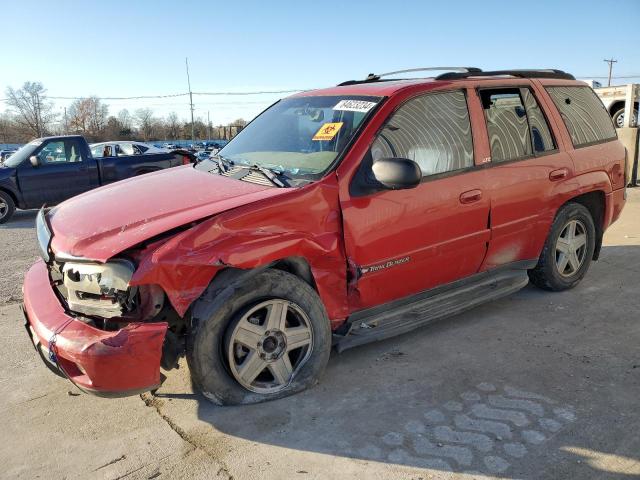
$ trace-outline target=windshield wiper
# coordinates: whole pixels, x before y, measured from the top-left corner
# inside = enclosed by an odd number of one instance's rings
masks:
[[[216,162],[220,173],[227,173],[233,163],[232,161],[216,153],[215,158]]]
[[[273,169],[268,168],[258,164],[253,164],[249,166],[241,166],[242,168],[246,168],[259,171],[275,185],[279,187],[288,187],[290,186],[281,173]],[[281,180],[279,176],[284,178]]]

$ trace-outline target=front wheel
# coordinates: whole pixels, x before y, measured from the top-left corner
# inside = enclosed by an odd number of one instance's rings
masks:
[[[596,232],[592,216],[587,208],[577,203],[568,203],[559,210],[553,223],[536,267],[528,272],[532,283],[541,288],[554,291],[559,291],[571,288],[578,284],[587,272],[594,253]]]
[[[196,304],[193,312],[195,328],[189,334],[187,357],[194,386],[213,402],[222,405],[254,403],[283,397],[302,390],[317,382],[328,361],[331,347],[331,332],[326,312],[316,292],[306,283],[289,273],[277,270],[265,270],[237,284],[233,284],[211,295],[206,294]]]

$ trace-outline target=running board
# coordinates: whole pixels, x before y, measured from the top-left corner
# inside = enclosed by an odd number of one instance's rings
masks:
[[[458,314],[479,305],[513,293],[527,285],[529,280],[525,269],[501,270],[497,272],[488,272],[430,290],[405,299],[355,313],[348,320],[347,334],[342,335],[334,334],[333,342],[338,352],[367,343],[377,341],[401,334],[443,318]]]

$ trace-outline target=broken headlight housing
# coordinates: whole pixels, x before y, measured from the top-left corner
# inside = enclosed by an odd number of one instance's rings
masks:
[[[62,281],[65,292],[65,297],[69,310],[85,315],[106,318],[122,317],[135,309],[138,291],[136,287],[130,287],[129,283],[135,270],[135,266],[131,261],[124,259],[115,259],[103,264],[78,262],[67,262],[61,265]]]

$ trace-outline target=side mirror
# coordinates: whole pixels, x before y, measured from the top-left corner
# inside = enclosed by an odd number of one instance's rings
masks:
[[[402,158],[381,158],[373,162],[372,168],[375,179],[386,188],[393,190],[408,189],[416,187],[422,181],[422,172],[418,164],[413,160]]]
[[[34,167],[38,167],[40,162],[39,163],[39,159],[36,155],[32,155],[29,159],[32,166]]]

